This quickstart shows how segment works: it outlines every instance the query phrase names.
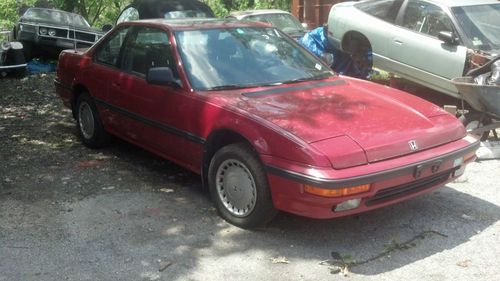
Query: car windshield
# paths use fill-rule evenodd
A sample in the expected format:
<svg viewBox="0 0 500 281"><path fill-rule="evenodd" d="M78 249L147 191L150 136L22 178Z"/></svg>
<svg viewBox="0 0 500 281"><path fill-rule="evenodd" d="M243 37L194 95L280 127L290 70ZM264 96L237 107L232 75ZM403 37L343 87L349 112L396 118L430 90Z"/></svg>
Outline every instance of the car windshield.
<svg viewBox="0 0 500 281"><path fill-rule="evenodd" d="M492 50L496 50L500 49L500 4L491 4L487 5L480 5L460 7L453 7L452 11L461 27L472 42L473 46L478 49L485 51Z"/></svg>
<svg viewBox="0 0 500 281"><path fill-rule="evenodd" d="M164 13L164 18L167 19L190 18L203 18L212 17L206 13L202 11L194 10L184 10L182 11L172 11Z"/></svg>
<svg viewBox="0 0 500 281"><path fill-rule="evenodd" d="M322 79L334 75L332 71L315 57L292 40L274 28L258 27L239 27L218 29L179 31L175 34L179 51L187 74L193 88L200 90L211 90L276 85L316 79Z"/></svg>
<svg viewBox="0 0 500 281"><path fill-rule="evenodd" d="M62 11L46 9L28 9L25 14L24 17L31 20L44 21L48 21L65 25L79 27L88 27L90 26L87 22L82 16L75 14Z"/></svg>
<svg viewBox="0 0 500 281"><path fill-rule="evenodd" d="M280 13L274 13L276 14L271 14L251 15L246 17L245 19L253 21L259 21L268 23L278 28L287 33L293 33L297 32L301 33L305 33L304 29L299 21L290 14Z"/></svg>

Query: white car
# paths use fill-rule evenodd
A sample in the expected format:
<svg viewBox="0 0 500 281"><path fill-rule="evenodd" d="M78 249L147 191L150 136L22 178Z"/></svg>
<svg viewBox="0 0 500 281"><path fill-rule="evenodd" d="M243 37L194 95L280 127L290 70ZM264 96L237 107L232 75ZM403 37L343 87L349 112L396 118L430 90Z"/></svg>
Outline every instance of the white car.
<svg viewBox="0 0 500 281"><path fill-rule="evenodd" d="M462 76L471 68L476 65L476 58L492 58L500 53L500 2L496 0L368 0L357 2L343 2L332 7L328 19L328 41L336 47L352 54L372 50L374 67L391 72L414 82L455 97L460 97L450 79Z"/></svg>
<svg viewBox="0 0 500 281"><path fill-rule="evenodd" d="M286 11L275 9L262 9L260 10L252 10L232 12L227 18L234 18L240 20L264 22L269 24L280 29L292 37L298 39L302 37L306 32L304 26L290 13Z"/></svg>

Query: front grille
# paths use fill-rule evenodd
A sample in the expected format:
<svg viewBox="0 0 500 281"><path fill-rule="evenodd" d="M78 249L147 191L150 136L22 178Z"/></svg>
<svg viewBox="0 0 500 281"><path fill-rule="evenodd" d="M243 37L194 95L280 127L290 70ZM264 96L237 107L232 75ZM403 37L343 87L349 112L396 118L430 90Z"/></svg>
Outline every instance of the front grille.
<svg viewBox="0 0 500 281"><path fill-rule="evenodd" d="M96 38L95 34L80 32L76 31L76 39L78 40L90 42L94 42L96 41L95 38ZM71 31L69 33L69 38L73 39L74 37L74 33L75 32Z"/></svg>
<svg viewBox="0 0 500 281"><path fill-rule="evenodd" d="M68 32L67 30L59 29L55 29L56 33L55 37L56 35L56 37L67 38L67 32Z"/></svg>
<svg viewBox="0 0 500 281"><path fill-rule="evenodd" d="M97 34L91 32L77 31L70 29L61 28L57 28L49 26L39 26L45 28L49 30L55 30L55 35L47 35L49 34L43 35L39 34L40 40L44 40L53 41L58 39L69 40L73 41L74 40L85 45L87 47L95 42L97 38ZM76 33L76 39L74 38Z"/></svg>
<svg viewBox="0 0 500 281"><path fill-rule="evenodd" d="M455 169L425 178L401 185L381 190L376 193L375 196L365 202L366 206L370 206L385 202L396 198L415 193L435 186L448 180L451 174Z"/></svg>

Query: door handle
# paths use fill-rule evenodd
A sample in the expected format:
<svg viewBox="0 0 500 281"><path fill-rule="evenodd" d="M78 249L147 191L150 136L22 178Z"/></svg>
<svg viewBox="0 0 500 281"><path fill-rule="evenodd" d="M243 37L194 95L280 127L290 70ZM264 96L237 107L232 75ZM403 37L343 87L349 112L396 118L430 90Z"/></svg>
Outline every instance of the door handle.
<svg viewBox="0 0 500 281"><path fill-rule="evenodd" d="M403 41L396 39L394 39L394 42L399 45L402 45L403 43Z"/></svg>
<svg viewBox="0 0 500 281"><path fill-rule="evenodd" d="M120 83L116 82L113 82L110 84L114 87L120 87Z"/></svg>

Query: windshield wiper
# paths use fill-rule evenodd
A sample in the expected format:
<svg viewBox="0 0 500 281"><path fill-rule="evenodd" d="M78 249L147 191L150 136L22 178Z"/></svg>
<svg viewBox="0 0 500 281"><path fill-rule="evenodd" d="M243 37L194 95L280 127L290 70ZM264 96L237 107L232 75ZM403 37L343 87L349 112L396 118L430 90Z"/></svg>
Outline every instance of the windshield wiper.
<svg viewBox="0 0 500 281"><path fill-rule="evenodd" d="M321 80L326 78L330 76L324 75L317 75L319 76L309 77L298 78L281 82L284 84L300 83L298 82L300 82L316 80Z"/></svg>
<svg viewBox="0 0 500 281"><path fill-rule="evenodd" d="M245 88L248 86L244 85L233 84L229 84L227 85L223 85L206 88L205 90L210 91L220 90L237 89Z"/></svg>
<svg viewBox="0 0 500 281"><path fill-rule="evenodd" d="M212 87L205 89L209 91L218 90L236 89L249 88L262 87L271 86L278 86L284 84L281 82L271 82L269 83L265 83L245 84L232 84L217 86Z"/></svg>

